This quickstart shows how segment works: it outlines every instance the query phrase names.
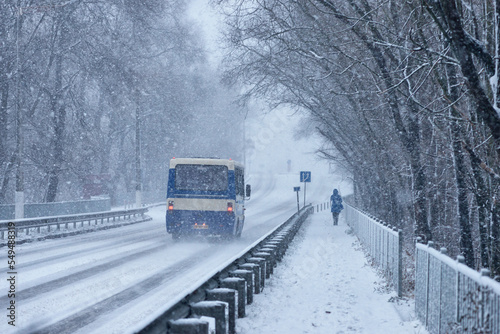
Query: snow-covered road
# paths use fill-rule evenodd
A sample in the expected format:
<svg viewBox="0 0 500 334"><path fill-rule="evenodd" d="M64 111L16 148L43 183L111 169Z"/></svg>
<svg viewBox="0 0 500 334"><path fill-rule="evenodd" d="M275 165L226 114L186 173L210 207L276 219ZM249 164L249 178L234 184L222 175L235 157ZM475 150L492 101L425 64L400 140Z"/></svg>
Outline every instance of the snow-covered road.
<svg viewBox="0 0 500 334"><path fill-rule="evenodd" d="M15 330L4 321L0 323L0 333L28 333L33 331L51 333L123 333L142 320L163 307L167 302L175 299L204 279L207 273L212 271L246 248L276 226L284 221L296 211L296 198L292 188L298 184L298 174L271 175L267 173L251 176L249 181L254 183L252 198L247 205L247 216L242 238L233 242L188 241L176 243L166 234L164 219L165 210L163 206L151 209L149 213L153 220L148 222L63 238L23 244L17 247L18 271L18 282L16 300L18 318ZM326 201L331 187L326 183L318 182L308 187L308 202ZM0 305L7 305L7 296L1 296ZM5 274L8 267L0 267Z"/></svg>

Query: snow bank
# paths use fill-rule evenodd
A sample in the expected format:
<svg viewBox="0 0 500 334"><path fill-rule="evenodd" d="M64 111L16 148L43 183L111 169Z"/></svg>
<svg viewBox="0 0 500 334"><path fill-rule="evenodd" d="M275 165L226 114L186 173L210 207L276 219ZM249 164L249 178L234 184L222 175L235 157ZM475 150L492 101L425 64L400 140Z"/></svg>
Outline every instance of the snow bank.
<svg viewBox="0 0 500 334"><path fill-rule="evenodd" d="M387 286L386 282L376 274L376 270L368 265L357 239L346 232L347 228L342 213L339 226L333 226L330 213L326 211L314 214L308 219L292 244L283 260L278 266L263 292L255 297L254 303L247 307L247 317L237 320L237 330L238 334L263 333L379 333L389 334L416 333L423 334L427 332L414 315L414 304L412 300L400 299Z"/></svg>

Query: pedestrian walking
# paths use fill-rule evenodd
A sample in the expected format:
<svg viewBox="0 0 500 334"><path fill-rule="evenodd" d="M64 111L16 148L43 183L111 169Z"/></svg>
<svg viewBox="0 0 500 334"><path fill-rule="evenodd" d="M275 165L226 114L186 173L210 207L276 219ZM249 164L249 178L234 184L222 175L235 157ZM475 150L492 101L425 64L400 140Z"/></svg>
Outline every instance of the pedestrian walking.
<svg viewBox="0 0 500 334"><path fill-rule="evenodd" d="M330 198L330 204L333 220L333 225L338 225L338 221L339 215L343 208L341 195L340 197L337 189L334 189L332 194Z"/></svg>

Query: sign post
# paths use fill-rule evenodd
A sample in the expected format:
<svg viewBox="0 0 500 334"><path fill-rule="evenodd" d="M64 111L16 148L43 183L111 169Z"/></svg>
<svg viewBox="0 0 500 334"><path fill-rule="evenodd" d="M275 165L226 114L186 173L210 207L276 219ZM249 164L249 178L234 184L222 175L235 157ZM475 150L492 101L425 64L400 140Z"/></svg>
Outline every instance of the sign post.
<svg viewBox="0 0 500 334"><path fill-rule="evenodd" d="M304 206L305 208L306 198L306 184L307 182L311 182L311 172L309 171L301 171L300 174L300 182L304 182Z"/></svg>
<svg viewBox="0 0 500 334"><path fill-rule="evenodd" d="M294 187L294 190L297 194L297 204L298 212L300 211L299 202L299 195L300 187Z"/></svg>

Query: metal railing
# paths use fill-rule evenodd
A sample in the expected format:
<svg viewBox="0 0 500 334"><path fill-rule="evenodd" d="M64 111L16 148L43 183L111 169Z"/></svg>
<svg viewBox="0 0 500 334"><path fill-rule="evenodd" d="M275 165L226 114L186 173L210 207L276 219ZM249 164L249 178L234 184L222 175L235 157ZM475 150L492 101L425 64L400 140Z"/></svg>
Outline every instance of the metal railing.
<svg viewBox="0 0 500 334"><path fill-rule="evenodd" d="M329 209L330 207L330 202L328 201L326 202L324 202L316 204L316 212L318 212Z"/></svg>
<svg viewBox="0 0 500 334"><path fill-rule="evenodd" d="M402 297L402 244L403 240L402 231L392 227L384 222L380 221L357 209L346 203L345 207L346 221L360 241L367 249L374 262L383 272L386 277L390 280L399 297Z"/></svg>
<svg viewBox="0 0 500 334"><path fill-rule="evenodd" d="M417 242L416 247L416 263L415 304L416 314L418 318L426 327L430 333L500 333L500 284L489 277L490 273L486 268L478 272L466 266L463 257L459 256L456 261L447 256L444 248L439 251L433 248L433 243L429 242L428 246Z"/></svg>
<svg viewBox="0 0 500 334"><path fill-rule="evenodd" d="M96 213L59 216L22 219L0 222L0 229L1 239L4 240L6 232L14 227L16 235L23 229L26 235L30 234L30 229L37 229L37 233L40 233L40 229L45 226L50 233L51 227L55 227L57 231L60 230L62 224L67 229L70 224L73 224L73 228L76 228L78 223L83 227L86 221L90 225L93 221L96 226L99 222L103 224L105 219L108 223L111 219L113 222L120 218L127 219L141 215L143 219L149 208L145 207L144 208L121 210L100 212Z"/></svg>
<svg viewBox="0 0 500 334"><path fill-rule="evenodd" d="M234 334L236 317L245 317L245 305L252 303L254 293L256 294L263 290L266 280L273 272L273 268L282 257L291 241L307 217L314 212L314 206L308 205L296 213L283 223L258 240L224 264L207 274L208 279L191 289L191 292L172 301L166 301L165 307L136 327L132 332L144 334L161 333L208 333L208 324L198 318L203 315L215 318L216 332Z"/></svg>
<svg viewBox="0 0 500 334"><path fill-rule="evenodd" d="M110 211L111 207L109 198L94 198L96 199L71 201L44 203L24 203L24 218L33 218L63 215L81 214ZM5 220L11 220L15 219L15 204L0 204L0 221Z"/></svg>

